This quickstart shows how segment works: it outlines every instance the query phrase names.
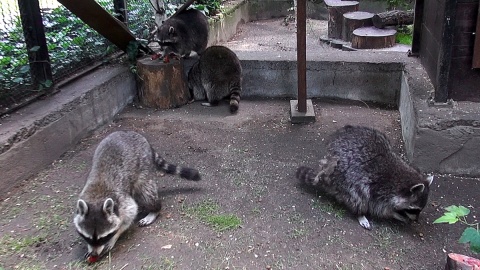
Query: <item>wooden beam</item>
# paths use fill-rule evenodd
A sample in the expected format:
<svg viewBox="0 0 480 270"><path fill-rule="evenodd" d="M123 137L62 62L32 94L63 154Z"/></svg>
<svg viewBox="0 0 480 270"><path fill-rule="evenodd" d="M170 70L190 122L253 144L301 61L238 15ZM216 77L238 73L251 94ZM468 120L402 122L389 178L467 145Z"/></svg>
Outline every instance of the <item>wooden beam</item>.
<svg viewBox="0 0 480 270"><path fill-rule="evenodd" d="M122 50L126 52L127 50L127 46L130 41L135 41L136 39L134 35L130 31L123 23L111 15L93 0L84 0L80 1L76 0L57 0L87 24Z"/></svg>

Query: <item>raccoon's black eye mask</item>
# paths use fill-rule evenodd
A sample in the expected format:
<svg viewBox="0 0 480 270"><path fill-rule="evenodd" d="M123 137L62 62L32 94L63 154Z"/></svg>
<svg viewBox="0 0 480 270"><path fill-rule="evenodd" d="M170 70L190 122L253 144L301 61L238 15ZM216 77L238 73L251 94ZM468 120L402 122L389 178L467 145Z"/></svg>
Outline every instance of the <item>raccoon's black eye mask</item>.
<svg viewBox="0 0 480 270"><path fill-rule="evenodd" d="M93 239L89 238L78 232L81 237L91 246L97 247L95 246L101 246L107 244L110 239L116 234L116 231L113 232L103 237L97 239L96 234L94 234Z"/></svg>
<svg viewBox="0 0 480 270"><path fill-rule="evenodd" d="M157 43L161 46L174 46L175 44L176 43L170 42L163 42L157 41Z"/></svg>

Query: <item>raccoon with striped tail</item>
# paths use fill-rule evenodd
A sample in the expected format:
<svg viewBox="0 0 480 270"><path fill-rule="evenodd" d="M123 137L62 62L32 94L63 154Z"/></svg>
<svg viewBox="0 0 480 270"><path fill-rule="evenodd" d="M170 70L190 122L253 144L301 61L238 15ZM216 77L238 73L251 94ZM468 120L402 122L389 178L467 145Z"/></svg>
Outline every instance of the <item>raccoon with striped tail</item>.
<svg viewBox="0 0 480 270"><path fill-rule="evenodd" d="M161 209L161 205L158 193L158 186L155 177L155 171L159 170L169 174L178 175L184 179L196 181L201 179L197 170L178 166L168 163L155 152L144 136L135 132L129 131L119 131L111 134L101 141L94 154L92 167L85 184L77 202L74 224L78 233L87 242L88 250L85 256L90 261L94 261L111 250L122 233L126 231L133 223L138 213L143 212L149 213L139 221L138 225L143 226L151 224L157 217Z"/></svg>
<svg viewBox="0 0 480 270"><path fill-rule="evenodd" d="M194 100L205 100L209 101L201 104L205 106L212 106L217 105L219 101L225 98L229 98L229 106L231 114L237 112L239 108L240 96L242 88L242 68L239 60L235 53L228 48L223 46L212 46L207 48L190 70L188 76L188 85Z"/></svg>
<svg viewBox="0 0 480 270"><path fill-rule="evenodd" d="M406 223L411 220L417 220L420 213L427 203L429 192L429 187L433 180L433 175L424 175L393 152L390 142L384 134L377 130L367 127L347 125L334 133L329 143L326 157L320 161L320 167L317 172L310 168L302 166L297 169L296 176L299 180L309 186L314 187L330 195L337 201L342 204L356 216L361 226L367 229L372 229L366 215L388 219L396 219Z"/></svg>

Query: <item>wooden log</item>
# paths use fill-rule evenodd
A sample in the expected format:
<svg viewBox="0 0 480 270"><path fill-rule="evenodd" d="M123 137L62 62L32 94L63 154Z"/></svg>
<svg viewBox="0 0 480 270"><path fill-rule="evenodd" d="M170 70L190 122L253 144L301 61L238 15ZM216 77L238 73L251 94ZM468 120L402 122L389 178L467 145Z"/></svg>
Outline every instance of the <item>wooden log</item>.
<svg viewBox="0 0 480 270"><path fill-rule="evenodd" d="M413 24L414 20L414 11L412 10L405 11L401 10L390 10L392 11L388 11L376 14L372 18L374 26L381 29L385 28L387 26L410 25Z"/></svg>
<svg viewBox="0 0 480 270"><path fill-rule="evenodd" d="M395 40L396 30L392 29L380 29L373 27L363 27L357 29L353 31L352 36L352 47L358 49L374 49L387 48L391 47L395 45Z"/></svg>
<svg viewBox="0 0 480 270"><path fill-rule="evenodd" d="M191 100L191 95L186 83L186 77L184 73L182 59L176 59L170 58L169 64L159 60L152 60L148 57L137 60L137 83L138 99L141 104L147 107L162 109L166 109L178 107L187 103Z"/></svg>
<svg viewBox="0 0 480 270"><path fill-rule="evenodd" d="M343 39L345 41L350 42L353 31L358 28L364 27L373 26L373 23L372 18L374 15L373 13L360 11L356 11L354 12L350 12L343 14L342 40Z"/></svg>
<svg viewBox="0 0 480 270"><path fill-rule="evenodd" d="M445 268L445 270L480 270L480 260L467 256L459 254L451 253L450 252L447 256L447 262Z"/></svg>
<svg viewBox="0 0 480 270"><path fill-rule="evenodd" d="M344 13L357 11L359 6L359 1L349 1L329 0L325 0L326 7L329 13L328 28L328 38L335 39L342 39L343 15Z"/></svg>

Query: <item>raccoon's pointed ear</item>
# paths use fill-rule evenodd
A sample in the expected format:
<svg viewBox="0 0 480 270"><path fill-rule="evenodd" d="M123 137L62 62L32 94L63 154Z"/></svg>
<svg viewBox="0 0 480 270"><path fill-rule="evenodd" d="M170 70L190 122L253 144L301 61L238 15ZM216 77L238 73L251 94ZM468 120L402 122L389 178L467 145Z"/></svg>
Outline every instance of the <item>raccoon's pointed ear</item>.
<svg viewBox="0 0 480 270"><path fill-rule="evenodd" d="M80 199L77 202L77 214L83 216L85 216L88 212L88 206L84 200Z"/></svg>
<svg viewBox="0 0 480 270"><path fill-rule="evenodd" d="M175 28L172 26L170 26L169 30L169 34L171 34L175 33Z"/></svg>
<svg viewBox="0 0 480 270"><path fill-rule="evenodd" d="M410 190L413 194L414 193L422 193L424 191L425 187L426 186L422 183L414 185L410 188Z"/></svg>
<svg viewBox="0 0 480 270"><path fill-rule="evenodd" d="M430 186L434 179L434 175L430 174L428 174L427 178L426 178L428 182L429 187Z"/></svg>
<svg viewBox="0 0 480 270"><path fill-rule="evenodd" d="M104 203L103 208L103 210L106 214L111 215L114 213L114 202L111 198L107 198Z"/></svg>

